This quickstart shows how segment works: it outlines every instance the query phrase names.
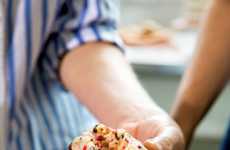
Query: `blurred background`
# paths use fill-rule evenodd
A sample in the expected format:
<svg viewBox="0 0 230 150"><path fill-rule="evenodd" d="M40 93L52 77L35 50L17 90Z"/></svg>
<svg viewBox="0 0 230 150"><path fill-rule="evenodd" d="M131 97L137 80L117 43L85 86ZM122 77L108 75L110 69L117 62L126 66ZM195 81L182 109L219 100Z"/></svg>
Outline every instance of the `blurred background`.
<svg viewBox="0 0 230 150"><path fill-rule="evenodd" d="M139 25L146 21L153 21L161 26L160 30L165 29L170 33L169 39L173 46L167 46L167 42L158 44L131 44L127 42L127 56L132 65L137 73L138 76L143 85L158 104L168 111L175 97L175 95L182 74L190 60L194 51L194 47L196 43L197 35L200 29L199 22L202 21L202 15L207 9L208 4L211 0L121 0L122 12L122 16L121 27L129 27L133 25ZM227 87L220 97L212 109L199 127L195 135L195 139L190 150L217 150L225 132L229 120L230 108L229 110L230 102L229 100L230 96L230 86Z"/></svg>

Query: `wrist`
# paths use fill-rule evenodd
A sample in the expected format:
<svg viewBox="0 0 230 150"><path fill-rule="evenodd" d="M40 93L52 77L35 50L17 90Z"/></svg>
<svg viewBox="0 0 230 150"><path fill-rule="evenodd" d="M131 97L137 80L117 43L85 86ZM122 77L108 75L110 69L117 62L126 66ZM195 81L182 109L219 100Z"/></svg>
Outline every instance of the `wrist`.
<svg viewBox="0 0 230 150"><path fill-rule="evenodd" d="M185 140L185 142L188 146L192 138L194 131L195 130L198 123L199 117L196 112L193 111L196 110L198 111L198 109L194 107L197 107L193 105L186 101L180 101L173 109L171 113L172 118L174 119L181 129L183 133Z"/></svg>

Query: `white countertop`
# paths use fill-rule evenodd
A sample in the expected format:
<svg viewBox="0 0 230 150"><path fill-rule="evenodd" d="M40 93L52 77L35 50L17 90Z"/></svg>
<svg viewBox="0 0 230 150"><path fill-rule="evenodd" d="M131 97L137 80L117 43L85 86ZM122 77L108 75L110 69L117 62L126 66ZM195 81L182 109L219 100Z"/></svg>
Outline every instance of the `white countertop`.
<svg viewBox="0 0 230 150"><path fill-rule="evenodd" d="M173 34L172 39L172 43L176 44L176 48L164 46L144 47L127 47L127 57L130 63L134 65L143 66L168 67L178 67L185 66L190 59L193 53L196 42L197 34L198 33L190 31L192 32L180 32Z"/></svg>

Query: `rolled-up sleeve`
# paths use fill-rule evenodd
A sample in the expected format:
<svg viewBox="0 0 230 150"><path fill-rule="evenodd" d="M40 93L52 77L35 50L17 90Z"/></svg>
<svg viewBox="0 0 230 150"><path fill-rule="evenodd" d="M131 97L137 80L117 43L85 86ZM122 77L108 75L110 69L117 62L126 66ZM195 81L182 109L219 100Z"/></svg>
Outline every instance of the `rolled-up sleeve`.
<svg viewBox="0 0 230 150"><path fill-rule="evenodd" d="M60 79L59 75L60 64L64 55L70 51L84 44L91 42L102 41L110 43L116 46L120 50L124 53L124 47L117 30L119 17L119 0L64 0L59 9L51 30L49 34L48 38L41 54L40 64L44 64L43 67L48 76L53 79Z"/></svg>
<svg viewBox="0 0 230 150"><path fill-rule="evenodd" d="M122 42L119 36L117 29L119 17L119 0L110 1L112 0L83 0L79 1L75 0L71 0L66 2L63 6L59 17L56 22L56 27L59 34L58 35L62 42L63 50L61 54L68 52L70 50L88 42L99 41L104 41L109 42L117 46L122 50L123 50Z"/></svg>

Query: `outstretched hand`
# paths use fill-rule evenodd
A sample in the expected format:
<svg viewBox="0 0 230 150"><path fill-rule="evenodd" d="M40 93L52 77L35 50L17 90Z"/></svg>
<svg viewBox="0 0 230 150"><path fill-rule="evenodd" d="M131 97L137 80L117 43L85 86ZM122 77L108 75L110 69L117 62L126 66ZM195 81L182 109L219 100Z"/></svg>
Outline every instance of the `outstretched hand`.
<svg viewBox="0 0 230 150"><path fill-rule="evenodd" d="M123 127L125 128L135 137L144 143L145 147L149 150L184 150L184 140L183 135L179 127L178 126L167 114L163 113L164 114L157 114L153 116L143 120L139 122L130 123L128 124L124 124Z"/></svg>

